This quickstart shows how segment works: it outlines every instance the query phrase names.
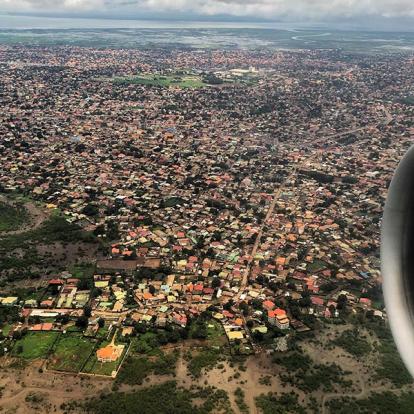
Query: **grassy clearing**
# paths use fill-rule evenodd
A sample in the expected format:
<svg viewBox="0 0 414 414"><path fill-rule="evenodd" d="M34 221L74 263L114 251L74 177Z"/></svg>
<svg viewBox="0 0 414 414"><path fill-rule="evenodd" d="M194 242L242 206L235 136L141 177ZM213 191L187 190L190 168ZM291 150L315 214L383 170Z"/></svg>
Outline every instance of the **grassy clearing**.
<svg viewBox="0 0 414 414"><path fill-rule="evenodd" d="M120 362L122 361L122 356L119 360L112 362L99 362L96 357L96 354L92 354L82 371L83 372L99 375L111 376L112 372L117 370Z"/></svg>
<svg viewBox="0 0 414 414"><path fill-rule="evenodd" d="M59 333L57 332L29 332L23 337L17 341L14 346L12 351L12 355L18 356L27 359L46 358L50 349L55 341Z"/></svg>
<svg viewBox="0 0 414 414"><path fill-rule="evenodd" d="M168 87L195 88L199 88L207 85L197 76L167 75L162 75L142 74L142 75L130 77L118 77L114 78L114 83L123 84L135 84Z"/></svg>
<svg viewBox="0 0 414 414"><path fill-rule="evenodd" d="M13 206L3 202L0 202L0 232L13 231L18 229L27 221L28 217L27 212L23 205L19 204L13 205Z"/></svg>
<svg viewBox="0 0 414 414"><path fill-rule="evenodd" d="M212 320L207 323L207 338L210 346L213 347L221 347L227 345L227 341L225 333L223 328L221 324L214 320Z"/></svg>
<svg viewBox="0 0 414 414"><path fill-rule="evenodd" d="M315 273L322 270L326 268L327 266L326 262L317 259L312 263L308 264L307 269L308 273L309 272Z"/></svg>
<svg viewBox="0 0 414 414"><path fill-rule="evenodd" d="M72 274L73 278L82 279L92 279L95 271L95 265L91 263L79 263L81 264L76 264L72 266L69 268L69 272Z"/></svg>
<svg viewBox="0 0 414 414"><path fill-rule="evenodd" d="M49 360L48 368L62 371L77 372L80 370L93 351L95 346L94 342L80 334L72 333L68 333L61 336L55 345Z"/></svg>

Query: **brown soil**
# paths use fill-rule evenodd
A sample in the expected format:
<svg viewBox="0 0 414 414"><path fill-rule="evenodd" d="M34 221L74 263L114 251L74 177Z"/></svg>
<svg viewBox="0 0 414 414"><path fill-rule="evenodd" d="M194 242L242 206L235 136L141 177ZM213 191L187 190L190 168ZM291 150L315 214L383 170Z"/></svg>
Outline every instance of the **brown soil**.
<svg viewBox="0 0 414 414"><path fill-rule="evenodd" d="M104 390L109 391L112 384L111 381L85 378L75 375L71 375L57 374L49 372L39 372L42 362L38 361L31 364L24 369L20 370L6 368L1 371L0 378L0 388L4 387L0 397L0 412L5 413L25 414L32 413L64 413L60 407L62 403L74 400L78 401L91 396L95 396L99 391ZM34 393L41 396L45 399L38 406L25 400L28 395Z"/></svg>

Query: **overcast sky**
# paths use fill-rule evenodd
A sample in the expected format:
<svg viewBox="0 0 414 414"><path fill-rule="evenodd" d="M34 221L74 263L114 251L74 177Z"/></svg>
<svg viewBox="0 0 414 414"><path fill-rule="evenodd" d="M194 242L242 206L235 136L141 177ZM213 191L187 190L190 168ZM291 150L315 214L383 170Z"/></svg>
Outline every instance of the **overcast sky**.
<svg viewBox="0 0 414 414"><path fill-rule="evenodd" d="M207 16L228 15L241 17L289 20L304 20L309 19L315 21L337 20L342 18L351 19L377 18L394 20L399 18L414 19L414 0L0 0L0 12L16 13L70 15L125 17L138 18L144 16L159 15L174 16Z"/></svg>

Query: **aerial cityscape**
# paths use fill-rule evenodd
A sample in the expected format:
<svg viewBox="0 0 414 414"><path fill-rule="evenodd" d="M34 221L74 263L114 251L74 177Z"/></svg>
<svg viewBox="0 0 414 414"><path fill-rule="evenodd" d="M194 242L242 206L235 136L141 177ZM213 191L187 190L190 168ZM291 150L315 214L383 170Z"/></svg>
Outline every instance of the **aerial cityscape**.
<svg viewBox="0 0 414 414"><path fill-rule="evenodd" d="M414 383L400 358L392 338L382 294L379 252L381 217L389 183L401 157L414 142L414 38L412 33L382 33L379 46L377 33L345 33L315 29L198 29L136 29L37 29L0 29L0 356L0 413L266 413L414 413Z"/></svg>

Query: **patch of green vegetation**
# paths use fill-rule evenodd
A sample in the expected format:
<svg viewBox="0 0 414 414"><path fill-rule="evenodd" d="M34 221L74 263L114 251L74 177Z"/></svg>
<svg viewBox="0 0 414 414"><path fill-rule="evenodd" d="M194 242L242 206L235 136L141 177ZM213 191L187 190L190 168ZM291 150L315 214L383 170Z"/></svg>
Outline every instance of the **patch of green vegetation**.
<svg viewBox="0 0 414 414"><path fill-rule="evenodd" d="M8 336L9 333L12 327L12 325L5 323L7 324L2 325L0 329L2 330L2 333L4 337Z"/></svg>
<svg viewBox="0 0 414 414"><path fill-rule="evenodd" d="M248 406L247 405L245 401L245 394L243 390L239 387L234 391L236 405L237 405L240 411L240 413L244 414L248 414L249 412Z"/></svg>
<svg viewBox="0 0 414 414"><path fill-rule="evenodd" d="M300 405L298 401L298 396L294 393L278 395L274 393L268 393L267 395L263 394L255 398L257 408L264 414L306 414L306 410L302 407Z"/></svg>
<svg viewBox="0 0 414 414"><path fill-rule="evenodd" d="M271 376L267 375L265 376L261 376L259 379L259 384L269 386L271 385Z"/></svg>
<svg viewBox="0 0 414 414"><path fill-rule="evenodd" d="M200 77L195 75L172 75L142 74L142 75L130 77L118 77L114 78L113 82L117 84L135 84L155 86L168 87L193 88L198 88L202 87L206 85Z"/></svg>
<svg viewBox="0 0 414 414"><path fill-rule="evenodd" d="M84 231L78 226L76 224L70 223L62 216L58 215L53 215L38 228L21 234L11 235L0 239L0 249L5 249L10 250L27 247L29 245L35 243L41 243L50 244L56 242L93 242L97 240L92 234Z"/></svg>
<svg viewBox="0 0 414 414"><path fill-rule="evenodd" d="M344 377L349 373L344 371L336 364L314 364L307 355L295 352L286 356L278 356L273 358L273 362L277 363L285 367L287 372L279 375L283 383L295 386L301 390L308 392L312 392L321 388L325 391L333 391L333 385L337 384L343 387L349 387L353 384Z"/></svg>
<svg viewBox="0 0 414 414"><path fill-rule="evenodd" d="M135 338L132 343L132 351L140 354L155 355L159 354L159 343L157 339L157 335L152 332L147 332L140 335Z"/></svg>
<svg viewBox="0 0 414 414"><path fill-rule="evenodd" d="M298 352L294 352L287 355L275 355L271 360L275 363L283 366L289 371L294 372L300 369L305 370L309 369L311 365L312 361L308 355Z"/></svg>
<svg viewBox="0 0 414 414"><path fill-rule="evenodd" d="M62 409L66 411L80 408L89 413L104 414L112 414L115 412L121 412L124 414L135 414L139 411L140 414L201 414L216 413L231 414L231 410L227 393L222 390L217 390L211 387L203 388L194 391L185 389L177 386L176 382L170 381L162 384L149 387L130 393L115 392L110 394L102 394L95 398L89 400L83 404L76 402L62 405ZM192 401L196 400L197 404Z"/></svg>
<svg viewBox="0 0 414 414"><path fill-rule="evenodd" d="M29 332L16 342L12 350L12 355L21 357L27 359L46 358L51 348L55 342L59 334L58 332Z"/></svg>
<svg viewBox="0 0 414 414"><path fill-rule="evenodd" d="M396 386L400 387L404 385L413 383L413 379L405 366L393 341L383 341L378 350L380 354L379 357L379 364L376 368L377 379L387 379L393 383Z"/></svg>
<svg viewBox="0 0 414 414"><path fill-rule="evenodd" d="M349 330L342 332L340 336L333 341L332 343L341 347L346 351L353 355L357 357L361 357L371 352L372 348L370 344L366 340L362 338L358 330L354 329L355 330Z"/></svg>
<svg viewBox="0 0 414 414"><path fill-rule="evenodd" d="M107 337L109 332L109 328L108 323L106 323L102 326L104 327L99 328L99 329L97 333L96 337L101 338L105 338Z"/></svg>
<svg viewBox="0 0 414 414"><path fill-rule="evenodd" d="M95 265L91 263L80 263L78 264L72 265L69 269L69 271L72 275L73 278L82 279L92 279L95 271Z"/></svg>
<svg viewBox="0 0 414 414"><path fill-rule="evenodd" d="M341 414L364 414L379 413L402 414L406 414L414 412L414 393L411 392L403 393L399 395L387 391L380 393L373 393L367 398L359 400L348 398L340 398L329 401L328 405L330 413Z"/></svg>
<svg viewBox="0 0 414 414"><path fill-rule="evenodd" d="M44 266L44 258L39 256L36 249L36 245L40 243L47 244L51 244L56 242L67 243L75 243L79 242L92 243L97 241L96 237L91 233L83 231L80 227L72 223L67 222L64 217L57 215L51 215L40 227L23 233L15 234L10 234L0 239L0 271L12 269L27 273L32 266ZM24 252L23 256L12 253L18 249L22 249ZM23 279L23 272L19 277Z"/></svg>
<svg viewBox="0 0 414 414"><path fill-rule="evenodd" d="M50 356L48 366L51 369L62 371L75 372L79 372L94 350L95 344L91 339L85 337L81 334L75 333L67 333L62 335L56 343Z"/></svg>
<svg viewBox="0 0 414 414"><path fill-rule="evenodd" d="M224 329L220 323L214 320L211 320L207 322L207 339L211 347L222 347L223 345L227 345L227 341Z"/></svg>
<svg viewBox="0 0 414 414"><path fill-rule="evenodd" d="M178 205L182 205L185 201L180 197L170 197L162 201L161 206L163 208L169 208L174 207Z"/></svg>
<svg viewBox="0 0 414 414"><path fill-rule="evenodd" d="M95 264L89 263L80 263L73 265L69 268L69 272L70 272L74 278L79 279L77 286L79 290L91 290L92 297L96 297L99 293L99 290L94 287L94 281L93 277L95 270Z"/></svg>
<svg viewBox="0 0 414 414"><path fill-rule="evenodd" d="M363 327L374 334L375 334L379 341L379 346L376 346L378 351L378 361L375 368L376 370L376 380L389 380L396 386L400 387L406 384L412 384L413 380L405 366L401 358L394 342L390 328L386 322L378 317L373 319L368 319L363 322Z"/></svg>
<svg viewBox="0 0 414 414"><path fill-rule="evenodd" d="M198 378L200 377L203 369L208 370L213 368L223 357L222 353L217 350L213 349L205 349L192 356L188 364L188 370L193 377Z"/></svg>
<svg viewBox="0 0 414 414"><path fill-rule="evenodd" d="M11 231L17 230L27 221L28 217L27 212L24 206L20 204L11 205L0 201L0 232Z"/></svg>
<svg viewBox="0 0 414 414"><path fill-rule="evenodd" d="M139 358L128 356L125 361L118 374L117 378L117 382L121 383L125 383L131 385L141 385L145 379L150 373L151 363L149 359L144 357Z"/></svg>
<svg viewBox="0 0 414 414"><path fill-rule="evenodd" d="M178 352L173 352L168 354L162 353L157 357L153 358L128 356L128 357L122 366L117 377L117 382L132 385L141 385L147 376L153 373L157 375L175 375L175 370L178 357Z"/></svg>
<svg viewBox="0 0 414 414"><path fill-rule="evenodd" d="M31 392L25 396L25 401L31 405L37 405L43 403L45 399L44 395L40 393L35 392Z"/></svg>
<svg viewBox="0 0 414 414"><path fill-rule="evenodd" d="M317 259L312 263L308 264L307 269L308 272L315 273L322 270L326 268L327 266L326 262Z"/></svg>
<svg viewBox="0 0 414 414"><path fill-rule="evenodd" d="M402 97L396 100L396 101L405 105L412 106L414 106L414 95L409 95L405 97Z"/></svg>
<svg viewBox="0 0 414 414"><path fill-rule="evenodd" d="M0 307L0 326L5 323L12 324L18 321L19 319L19 310L17 307L13 306L11 307Z"/></svg>

